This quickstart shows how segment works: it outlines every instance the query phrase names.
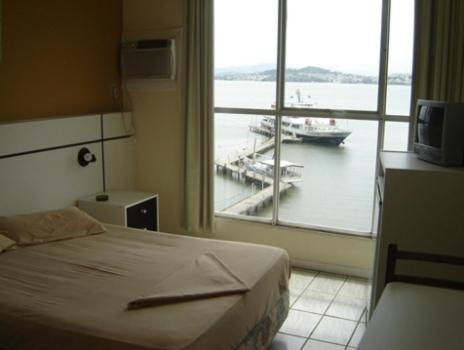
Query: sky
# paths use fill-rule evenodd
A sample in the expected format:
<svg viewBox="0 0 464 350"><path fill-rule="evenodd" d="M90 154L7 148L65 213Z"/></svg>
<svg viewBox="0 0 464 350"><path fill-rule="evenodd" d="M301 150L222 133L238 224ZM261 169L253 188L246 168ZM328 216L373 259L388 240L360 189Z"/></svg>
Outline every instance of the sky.
<svg viewBox="0 0 464 350"><path fill-rule="evenodd" d="M297 68L315 66L355 74L378 74L382 0L287 0L288 7L287 26L287 68ZM215 0L215 64L217 68L273 63L277 61L277 23L278 0ZM411 73L414 5L414 0L392 0L392 16L390 36L390 44L389 73Z"/></svg>

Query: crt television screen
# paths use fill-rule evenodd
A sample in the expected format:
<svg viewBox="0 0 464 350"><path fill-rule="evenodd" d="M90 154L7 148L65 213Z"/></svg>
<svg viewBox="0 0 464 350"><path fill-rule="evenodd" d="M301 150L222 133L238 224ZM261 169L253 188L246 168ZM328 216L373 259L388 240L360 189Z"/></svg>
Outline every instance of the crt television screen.
<svg viewBox="0 0 464 350"><path fill-rule="evenodd" d="M417 142L422 144L437 148L441 148L442 144L442 137L444 117L445 110L444 107L432 106L421 105L418 112L417 125Z"/></svg>

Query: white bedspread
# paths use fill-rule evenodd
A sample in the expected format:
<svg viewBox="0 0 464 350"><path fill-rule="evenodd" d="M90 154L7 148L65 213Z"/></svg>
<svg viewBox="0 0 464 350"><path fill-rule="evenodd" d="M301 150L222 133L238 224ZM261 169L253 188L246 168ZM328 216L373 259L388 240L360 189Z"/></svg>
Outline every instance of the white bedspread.
<svg viewBox="0 0 464 350"><path fill-rule="evenodd" d="M242 280L225 264L217 257L211 253L207 253L199 256L191 263L187 264L177 271L155 285L149 295L144 295L129 302L128 309L137 309L145 307L151 307L187 301L244 293L250 290Z"/></svg>
<svg viewBox="0 0 464 350"><path fill-rule="evenodd" d="M0 254L0 348L5 349L179 349L200 350L211 349L234 349L258 321L271 310L287 287L289 264L287 253L280 249L256 245L210 240L128 229L108 225L108 233L28 247ZM236 294L170 304L127 311L127 303L142 296L149 296L160 282L169 279L184 268L206 254L214 255L237 276L249 290Z"/></svg>

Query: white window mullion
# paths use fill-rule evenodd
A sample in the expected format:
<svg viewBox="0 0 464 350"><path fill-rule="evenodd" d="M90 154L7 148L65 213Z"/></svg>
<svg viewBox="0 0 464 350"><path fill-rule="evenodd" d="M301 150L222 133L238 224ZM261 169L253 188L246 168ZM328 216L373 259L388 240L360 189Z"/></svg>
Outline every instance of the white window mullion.
<svg viewBox="0 0 464 350"><path fill-rule="evenodd" d="M215 113L230 114L234 114L253 115L276 115L275 110L267 109L242 108L232 107L215 107L214 110Z"/></svg>
<svg viewBox="0 0 464 350"><path fill-rule="evenodd" d="M390 0L383 0L381 31L380 59L379 79L378 98L378 111L381 118L381 121L379 125L383 125L384 121L385 121L386 109L387 87L388 83L388 53L389 43L390 21ZM383 146L383 133L382 136L379 140L380 150Z"/></svg>
<svg viewBox="0 0 464 350"><path fill-rule="evenodd" d="M272 224L277 225L279 218L280 183L280 170L281 148L281 130L282 116L281 112L285 103L285 65L286 15L286 0L279 0L278 23L278 39L277 50L276 99L275 136L274 171L273 186L273 207Z"/></svg>
<svg viewBox="0 0 464 350"><path fill-rule="evenodd" d="M274 161L273 194L273 208L272 224L277 225L279 218L278 214L279 212L280 188L280 170L281 148L281 123L282 119L281 115L277 115L275 119L275 141L274 139L275 145Z"/></svg>
<svg viewBox="0 0 464 350"><path fill-rule="evenodd" d="M303 109L287 108L283 108L281 111L282 115L293 117L301 117L305 118L308 117L319 118L334 119L332 118L339 119L366 120L380 120L381 116L375 111L367 111L347 110L345 111L341 110L319 109Z"/></svg>
<svg viewBox="0 0 464 350"><path fill-rule="evenodd" d="M390 11L391 7L390 0L383 0L382 7L381 39L380 52L379 78L378 99L378 110L380 117L378 128L376 167L375 178L377 179L379 172L380 163L379 159L380 151L383 149L384 143L386 112L387 84L388 86L388 61L389 53L388 55L390 26ZM375 202L377 200L376 181L374 183L373 207L372 221L372 225L376 224L374 219L376 207ZM375 231L373 226L371 232Z"/></svg>
<svg viewBox="0 0 464 350"><path fill-rule="evenodd" d="M286 47L286 14L287 0L279 0L279 12L278 29L277 62L277 72L276 77L277 81L276 88L276 109L279 114L284 107L285 103L285 69L286 61L285 63Z"/></svg>

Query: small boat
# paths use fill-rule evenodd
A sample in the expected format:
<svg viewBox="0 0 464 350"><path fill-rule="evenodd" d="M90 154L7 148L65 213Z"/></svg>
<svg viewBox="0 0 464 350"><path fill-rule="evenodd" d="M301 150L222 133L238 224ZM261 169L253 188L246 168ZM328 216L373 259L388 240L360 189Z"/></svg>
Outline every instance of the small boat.
<svg viewBox="0 0 464 350"><path fill-rule="evenodd" d="M298 182L302 180L302 170L305 166L298 164L294 163L284 160L280 160L280 181L286 183L291 183ZM270 178L273 178L273 174L274 170L275 162L273 159L260 160L255 160L248 158L244 158L243 163L248 171L252 171Z"/></svg>
<svg viewBox="0 0 464 350"><path fill-rule="evenodd" d="M310 108L314 106L314 103L303 100L300 89L296 89L295 95L297 96L290 95L290 99L291 101L285 104L286 107L295 108ZM271 108L275 110L276 105L275 103L271 104ZM309 100L311 97L309 94L307 97ZM296 96L296 101L293 100Z"/></svg>
<svg viewBox="0 0 464 350"><path fill-rule="evenodd" d="M290 100L292 100L288 103L286 103L286 107L295 108L310 108L314 106L314 103L310 102L307 101L303 99L300 89L296 89L295 93L296 97L296 101L293 101L294 97L295 96L290 96ZM310 94L306 97L311 100L311 98Z"/></svg>

